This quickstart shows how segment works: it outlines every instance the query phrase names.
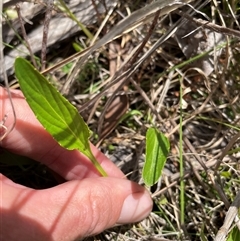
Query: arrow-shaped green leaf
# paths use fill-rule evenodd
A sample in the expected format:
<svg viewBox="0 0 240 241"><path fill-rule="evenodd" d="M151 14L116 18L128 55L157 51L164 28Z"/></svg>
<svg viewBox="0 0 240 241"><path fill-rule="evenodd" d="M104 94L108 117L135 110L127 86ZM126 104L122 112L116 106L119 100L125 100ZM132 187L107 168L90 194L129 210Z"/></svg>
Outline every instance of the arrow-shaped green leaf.
<svg viewBox="0 0 240 241"><path fill-rule="evenodd" d="M155 128L149 128L146 135L146 160L143 169L142 176L144 181L146 185L151 186L155 184L159 179L161 175L163 169L170 149L170 144L168 139L164 134L160 132Z"/></svg>
<svg viewBox="0 0 240 241"><path fill-rule="evenodd" d="M26 60L22 58L17 58L15 61L15 73L27 102L37 118L43 126L61 146L69 150L77 149L80 151L90 159L98 170L103 176L107 175L95 158L91 151L89 143L90 130L74 106L67 100L50 84L46 78L42 75Z"/></svg>

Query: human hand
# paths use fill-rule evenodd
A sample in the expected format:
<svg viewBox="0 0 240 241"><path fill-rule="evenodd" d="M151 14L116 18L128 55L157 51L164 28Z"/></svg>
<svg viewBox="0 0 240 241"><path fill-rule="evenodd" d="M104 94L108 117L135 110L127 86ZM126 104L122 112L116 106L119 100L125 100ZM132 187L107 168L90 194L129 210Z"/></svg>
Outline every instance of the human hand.
<svg viewBox="0 0 240 241"><path fill-rule="evenodd" d="M14 183L6 177L0 174L0 240L7 241L17 240L20 241L31 240L38 241L70 241L96 234L116 224L133 223L141 220L147 216L152 208L152 200L148 192L142 187L137 184L125 179L123 173L95 147L91 145L92 150L97 159L108 174L108 177L100 177L94 166L86 157L76 150L72 151L67 150L59 146L45 130L37 120L26 102L21 92L14 90L12 96L17 118L14 130L9 134L0 142L0 146L18 154L27 156L46 165L67 180L67 182L52 188L41 190L36 190ZM4 114L8 114L5 125L10 126L13 121L12 113L10 103L5 90L0 87L0 122L3 118Z"/></svg>

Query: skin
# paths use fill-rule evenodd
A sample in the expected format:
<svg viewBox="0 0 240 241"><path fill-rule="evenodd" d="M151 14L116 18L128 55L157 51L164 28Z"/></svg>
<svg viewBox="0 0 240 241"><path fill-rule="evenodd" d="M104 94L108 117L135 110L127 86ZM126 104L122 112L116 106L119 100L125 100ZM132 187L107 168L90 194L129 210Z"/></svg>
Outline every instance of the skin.
<svg viewBox="0 0 240 241"><path fill-rule="evenodd" d="M0 143L0 147L21 155L27 156L46 165L60 175L67 181L55 187L42 190L35 190L15 183L0 173L0 240L7 241L17 240L20 241L30 240L61 241L70 241L79 239L87 236L94 235L116 224L121 224L137 222L147 217L152 208L152 200L147 190L137 184L126 179L121 171L102 153L95 147L91 145L94 154L108 174L108 177L100 177L95 169L90 162L78 151L68 151L59 146L44 129L35 117L25 100L21 92L14 90L12 96L17 118L16 124L12 132L7 135ZM13 122L13 116L8 96L6 91L0 87L0 123L4 117L4 113L8 115L4 125L9 128ZM0 132L2 136L4 130L1 127Z"/></svg>

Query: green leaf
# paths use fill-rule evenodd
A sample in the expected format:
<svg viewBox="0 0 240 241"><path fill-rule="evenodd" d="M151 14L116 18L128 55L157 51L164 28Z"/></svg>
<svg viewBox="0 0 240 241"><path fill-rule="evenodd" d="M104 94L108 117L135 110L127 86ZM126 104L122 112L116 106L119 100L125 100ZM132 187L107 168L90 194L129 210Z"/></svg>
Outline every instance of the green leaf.
<svg viewBox="0 0 240 241"><path fill-rule="evenodd" d="M164 166L170 149L170 144L168 139L164 134L160 132L155 128L149 128L146 135L146 160L143 169L142 177L146 185L151 186L155 184L159 179L161 175Z"/></svg>
<svg viewBox="0 0 240 241"><path fill-rule="evenodd" d="M240 240L240 232L237 226L235 226L230 232L228 236L227 241L236 241Z"/></svg>
<svg viewBox="0 0 240 241"><path fill-rule="evenodd" d="M77 149L89 158L104 177L106 174L97 161L91 151L89 143L90 130L74 106L67 100L48 82L46 78L42 75L26 60L22 58L17 58L15 61L15 73L27 102L37 118L43 126L61 146L69 150Z"/></svg>

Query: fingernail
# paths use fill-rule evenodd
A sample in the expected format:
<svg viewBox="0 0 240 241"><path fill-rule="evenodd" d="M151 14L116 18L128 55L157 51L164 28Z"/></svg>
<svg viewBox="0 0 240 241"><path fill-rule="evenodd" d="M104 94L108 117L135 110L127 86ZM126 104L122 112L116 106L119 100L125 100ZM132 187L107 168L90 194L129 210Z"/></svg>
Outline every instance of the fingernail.
<svg viewBox="0 0 240 241"><path fill-rule="evenodd" d="M147 217L151 211L153 203L152 204L152 199L146 189L145 192L130 194L125 200L122 209L119 219L117 223L122 224L136 222L140 221Z"/></svg>

